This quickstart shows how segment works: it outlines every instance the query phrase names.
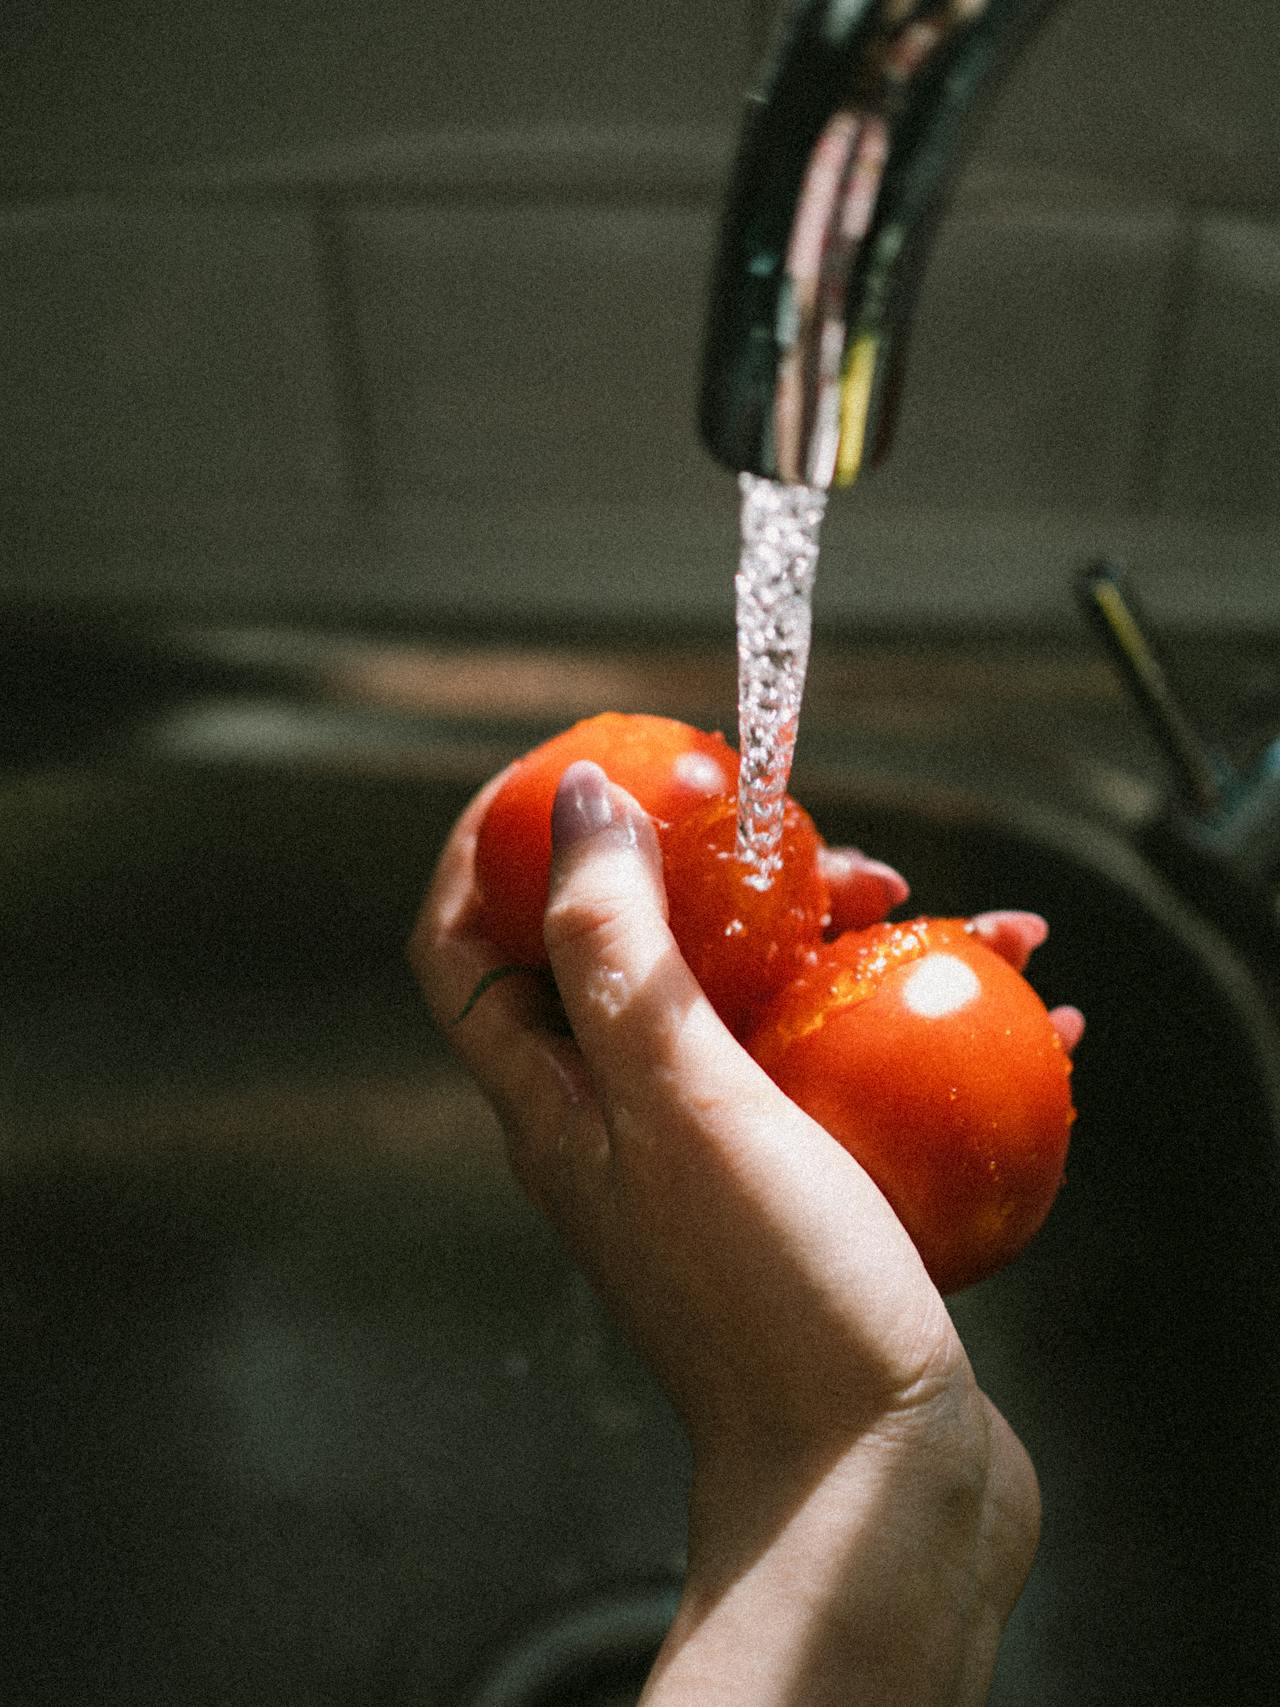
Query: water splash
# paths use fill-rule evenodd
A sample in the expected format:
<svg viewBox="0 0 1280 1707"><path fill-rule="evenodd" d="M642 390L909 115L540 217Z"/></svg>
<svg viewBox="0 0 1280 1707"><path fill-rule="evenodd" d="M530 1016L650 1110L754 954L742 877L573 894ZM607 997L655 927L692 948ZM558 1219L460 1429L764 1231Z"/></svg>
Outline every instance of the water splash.
<svg viewBox="0 0 1280 1707"><path fill-rule="evenodd" d="M826 493L803 485L788 485L744 473L738 477L742 494L740 567L736 578L740 773L739 777L737 851L739 859L752 869L747 881L767 890L781 864L780 843L784 803L792 764L810 646L811 602Z"/></svg>

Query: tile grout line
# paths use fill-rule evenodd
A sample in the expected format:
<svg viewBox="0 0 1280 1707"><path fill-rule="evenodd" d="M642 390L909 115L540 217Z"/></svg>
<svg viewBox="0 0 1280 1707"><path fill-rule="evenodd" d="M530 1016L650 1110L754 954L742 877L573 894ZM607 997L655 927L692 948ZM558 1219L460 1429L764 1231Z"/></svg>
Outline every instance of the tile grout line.
<svg viewBox="0 0 1280 1707"><path fill-rule="evenodd" d="M1197 265L1202 241L1202 213L1197 209L1184 209L1173 246L1168 285L1155 327L1150 355L1151 367L1140 437L1134 453L1130 475L1129 510L1135 514L1153 513L1161 509L1161 490L1167 457L1171 418L1183 375L1186 342L1196 302Z"/></svg>
<svg viewBox="0 0 1280 1707"><path fill-rule="evenodd" d="M372 525L383 511L385 496L385 480L378 453L370 383L365 360L340 206L323 193L308 199L316 247L317 270L331 367L347 497L364 527Z"/></svg>

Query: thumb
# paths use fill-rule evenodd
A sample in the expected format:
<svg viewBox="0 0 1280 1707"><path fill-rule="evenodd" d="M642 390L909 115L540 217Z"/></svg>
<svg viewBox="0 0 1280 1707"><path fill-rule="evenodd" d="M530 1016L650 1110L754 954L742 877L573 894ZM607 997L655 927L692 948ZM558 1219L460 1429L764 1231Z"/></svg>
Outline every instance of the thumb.
<svg viewBox="0 0 1280 1707"><path fill-rule="evenodd" d="M693 1025L697 1049L717 1053L731 1042L678 951L669 930L661 856L654 827L647 814L594 763L579 760L564 773L556 796L552 819L553 858L549 902L544 926L547 951L566 1012L578 1043L607 1086L628 1097L635 1092L634 1079L653 1063L653 1046L675 1042L675 1032Z"/></svg>

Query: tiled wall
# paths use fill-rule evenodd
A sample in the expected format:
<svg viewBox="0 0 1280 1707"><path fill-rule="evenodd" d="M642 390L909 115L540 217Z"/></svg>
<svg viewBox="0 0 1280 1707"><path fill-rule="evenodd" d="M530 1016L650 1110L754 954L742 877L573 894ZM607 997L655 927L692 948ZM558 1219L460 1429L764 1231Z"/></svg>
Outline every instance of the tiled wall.
<svg viewBox="0 0 1280 1707"><path fill-rule="evenodd" d="M728 622L734 531L734 482L700 450L692 422L705 278L746 72L766 8L752 0L661 0L622 10L575 0L515 9L504 0L398 0L161 7L68 0L59 8L17 6L0 25L7 91L0 112L0 594L52 601L115 596L178 610L555 623L571 612L630 623ZM892 464L832 508L819 606L828 623L924 617L1026 622L1070 621L1064 576L1079 558L1109 548L1141 569L1150 603L1175 620L1280 625L1280 8L1271 0L1173 0L1158 13L1132 0L1068 0L1033 46L994 115L938 243L921 304L906 407Z"/></svg>

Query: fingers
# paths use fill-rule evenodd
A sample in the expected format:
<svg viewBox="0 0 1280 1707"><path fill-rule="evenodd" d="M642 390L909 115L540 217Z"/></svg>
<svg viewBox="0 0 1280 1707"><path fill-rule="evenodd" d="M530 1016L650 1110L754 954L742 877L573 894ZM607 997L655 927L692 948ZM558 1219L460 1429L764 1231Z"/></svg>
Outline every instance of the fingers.
<svg viewBox="0 0 1280 1707"><path fill-rule="evenodd" d="M652 823L625 792L611 785L599 766L582 760L567 769L556 797L552 820L553 856L551 890L545 925L547 950L571 1028L609 1099L630 1103L648 1096L652 1068L677 1050L689 1055L690 1047L679 1043L680 1033L692 1025L697 1046L708 1050L712 1059L725 1052L727 1036L677 950L666 924L666 906L660 854Z"/></svg>
<svg viewBox="0 0 1280 1707"><path fill-rule="evenodd" d="M1061 1005L1050 1011L1049 1018L1064 1048L1069 1055L1074 1053L1084 1034L1086 1024L1084 1016L1080 1009L1069 1005Z"/></svg>
<svg viewBox="0 0 1280 1707"><path fill-rule="evenodd" d="M410 962L419 977L427 1004L448 1040L464 1054L478 1027L470 1026L464 1032L454 1030L460 1015L466 1010L481 980L498 969L498 958L488 945L468 932L468 915L475 898L474 861L477 830L491 799L504 780L500 774L473 799L455 827L437 865L407 950ZM495 1003L475 1004L475 1011L498 1004L509 1013L539 1001L536 979L523 978L511 981L500 993L494 989Z"/></svg>
<svg viewBox="0 0 1280 1707"><path fill-rule="evenodd" d="M1033 951L1044 943L1048 935L1048 924L1040 915L1030 912L1010 910L998 910L977 915L970 921L969 929L1018 971L1024 971Z"/></svg>
<svg viewBox="0 0 1280 1707"><path fill-rule="evenodd" d="M1019 972L1024 971L1032 953L1047 939L1049 927L1041 915L1025 911L999 910L975 916L970 922L970 929ZM1080 1042L1085 1030L1085 1017L1077 1007L1062 1005L1051 1010L1049 1017L1058 1036L1068 1054L1072 1054Z"/></svg>
<svg viewBox="0 0 1280 1707"><path fill-rule="evenodd" d="M895 869L852 848L822 848L819 857L820 869L829 886L831 901L831 919L828 934L832 936L881 922L888 913L905 902L910 893L908 884Z"/></svg>
<svg viewBox="0 0 1280 1707"><path fill-rule="evenodd" d="M474 900L474 853L478 826L503 777L498 776L473 800L456 826L440 858L408 948L408 958L442 1034L491 1103L505 1130L512 1168L529 1195L545 1209L545 1193L554 1187L560 1158L568 1152L566 1135L594 1131L577 1149L599 1149L599 1117L578 1051L556 1032L562 1026L558 1000L546 974L503 969L495 951L468 930L468 916Z"/></svg>

